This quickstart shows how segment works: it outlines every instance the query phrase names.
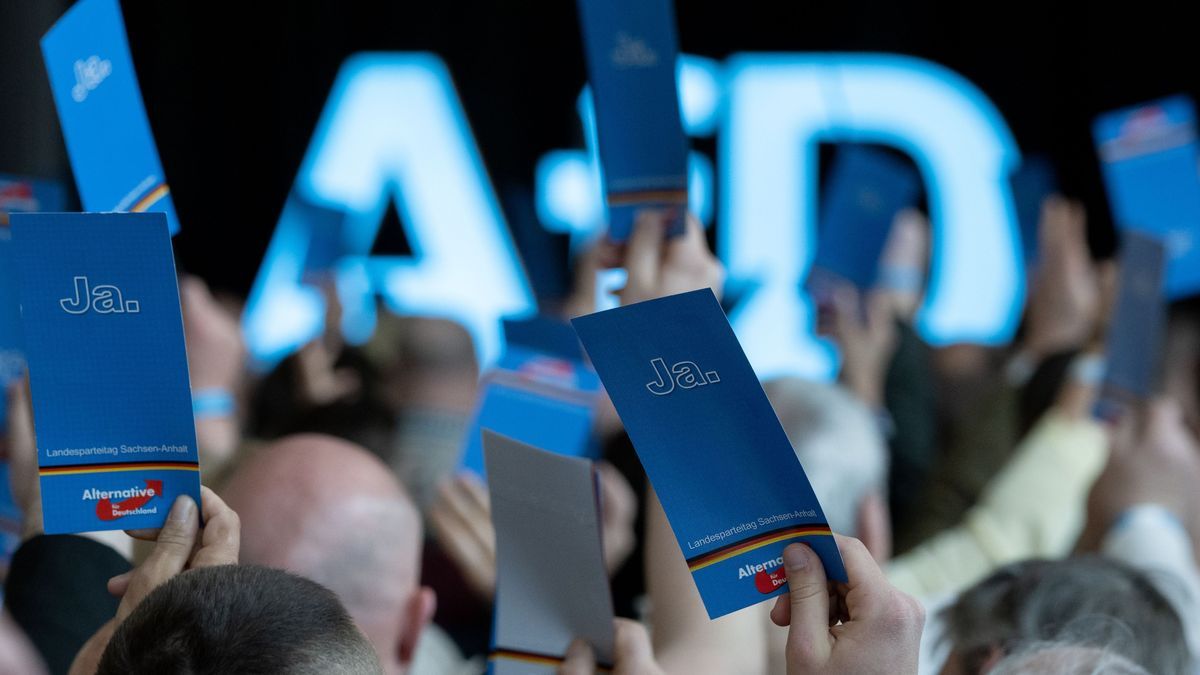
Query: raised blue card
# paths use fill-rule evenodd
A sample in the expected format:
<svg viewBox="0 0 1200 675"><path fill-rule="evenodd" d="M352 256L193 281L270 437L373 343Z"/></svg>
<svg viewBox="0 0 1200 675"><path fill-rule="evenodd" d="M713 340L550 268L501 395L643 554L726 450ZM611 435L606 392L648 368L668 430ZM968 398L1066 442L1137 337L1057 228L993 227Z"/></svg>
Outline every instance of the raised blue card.
<svg viewBox="0 0 1200 675"><path fill-rule="evenodd" d="M875 285L881 255L892 227L893 220L899 211L916 203L921 183L920 178L910 164L882 150L863 146L844 146L838 152L821 201L819 225L819 241L813 265L812 284L818 287L834 278L852 284L860 290L866 290Z"/></svg>
<svg viewBox="0 0 1200 675"><path fill-rule="evenodd" d="M596 112L597 139L609 217L609 237L617 242L628 239L637 211L642 208L670 208L675 214L669 234L681 233L687 206L687 138L683 129L676 85L677 42L671 0L578 0L579 17L586 51L589 79Z"/></svg>
<svg viewBox="0 0 1200 675"><path fill-rule="evenodd" d="M1042 156L1025 157L1021 164L1010 177L1010 181L1022 243L1022 251L1027 271L1037 259L1040 234L1041 213L1043 202L1057 190L1056 174L1049 160Z"/></svg>
<svg viewBox="0 0 1200 675"><path fill-rule="evenodd" d="M4 434L7 424L7 389L10 383L24 373L24 364L20 326L16 279L12 271L11 252L11 237L6 225L8 214L22 212L63 211L66 206L66 192L59 182L12 175L0 174L0 434Z"/></svg>
<svg viewBox="0 0 1200 675"><path fill-rule="evenodd" d="M596 448L591 432L600 384L598 376L584 361L583 352L572 328L563 322L546 317L537 317L528 321L505 321L506 349L497 366L483 376L479 402L467 436L462 466L482 476L484 472L482 429L488 429L522 442L563 455L578 457L594 457Z"/></svg>
<svg viewBox="0 0 1200 675"><path fill-rule="evenodd" d="M715 618L787 592L781 552L791 542L805 542L818 553L830 579L846 581L846 573L826 519L790 443L714 295L706 289L645 302L577 318L572 322L621 418L669 520L710 617Z"/></svg>
<svg viewBox="0 0 1200 675"><path fill-rule="evenodd" d="M19 303L16 284L16 277L13 273L11 236L8 227L0 225L0 435L7 430L7 390L11 383L22 375L24 370L23 342L20 324Z"/></svg>
<svg viewBox="0 0 1200 675"><path fill-rule="evenodd" d="M141 96L118 0L79 0L41 40L43 55L80 198L85 210L108 212L165 212L172 236L180 228Z"/></svg>
<svg viewBox="0 0 1200 675"><path fill-rule="evenodd" d="M13 260L20 292L21 316L32 395L46 533L161 527L176 496L188 493L199 503L199 469L187 361L173 255L165 216L160 213L137 214L13 214Z"/></svg>
<svg viewBox="0 0 1200 675"><path fill-rule="evenodd" d="M1103 419L1115 419L1129 406L1150 398L1154 393L1160 373L1167 320L1167 304L1164 294L1166 253L1161 242L1150 236L1131 231L1123 234L1120 253L1118 290L1106 346L1106 370L1096 414Z"/></svg>
<svg viewBox="0 0 1200 675"><path fill-rule="evenodd" d="M1093 133L1101 160L1104 179L1115 222L1121 229L1142 232L1160 240L1166 248L1168 259L1165 286L1167 297L1173 299L1200 293L1200 182L1195 107L1187 96L1175 96L1100 116L1094 123Z"/></svg>
<svg viewBox="0 0 1200 675"><path fill-rule="evenodd" d="M63 185L56 181L0 173L0 213L27 212L54 212L66 210L66 193Z"/></svg>

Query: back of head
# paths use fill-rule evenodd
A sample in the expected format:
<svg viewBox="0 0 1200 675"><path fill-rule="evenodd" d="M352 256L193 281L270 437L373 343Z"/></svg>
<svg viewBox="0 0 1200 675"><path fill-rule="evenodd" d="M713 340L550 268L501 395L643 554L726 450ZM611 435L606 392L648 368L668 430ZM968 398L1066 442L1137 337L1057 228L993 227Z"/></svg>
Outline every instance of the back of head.
<svg viewBox="0 0 1200 675"><path fill-rule="evenodd" d="M1122 656L1099 648L1047 643L1005 658L990 671L988 675L1150 675L1148 671Z"/></svg>
<svg viewBox="0 0 1200 675"><path fill-rule="evenodd" d="M405 629L405 607L418 586L422 530L418 512L389 468L367 450L342 440L323 435L309 434L286 437L261 449L236 467L221 494L241 518L241 561L287 570L314 580L336 593L353 618L385 655L394 652L392 641Z"/></svg>
<svg viewBox="0 0 1200 675"><path fill-rule="evenodd" d="M250 432L255 438L274 439L301 433L322 433L362 445L377 453L385 453L394 430L394 416L383 400L385 389L379 372L359 349L349 348L340 353L331 368L331 373L339 373L356 384L328 400L310 400L306 393L306 376L299 355L292 355L282 361L256 385L251 396Z"/></svg>
<svg viewBox="0 0 1200 675"><path fill-rule="evenodd" d="M888 470L888 454L876 420L864 405L840 387L792 378L784 378L766 383L765 389L822 506L832 530L857 537L856 522L859 506L868 495L885 496Z"/></svg>
<svg viewBox="0 0 1200 675"><path fill-rule="evenodd" d="M98 675L169 673L196 675L280 673L286 675L315 675L325 673L376 674L381 672L375 653L333 593L312 581L282 571L256 566L227 565L194 569L180 574L153 591L115 631L99 665Z"/></svg>
<svg viewBox="0 0 1200 675"><path fill-rule="evenodd" d="M993 653L1013 654L1041 642L1052 641L1060 644L1094 648L1125 657L1150 672L1162 675L1187 673L1190 659L1181 621L1169 602L1143 574L1123 563L1093 555L1054 561L1030 560L1007 565L965 592L942 614L951 646L967 673L979 673Z"/></svg>
<svg viewBox="0 0 1200 675"><path fill-rule="evenodd" d="M419 587L423 527L417 509L390 467L364 447L326 434L307 433L283 437L242 459L223 487L222 496L241 518L241 561L290 571L318 582L335 593L375 649L381 664L390 674L408 671L436 605L432 591ZM472 393L475 385L473 372L470 381Z"/></svg>

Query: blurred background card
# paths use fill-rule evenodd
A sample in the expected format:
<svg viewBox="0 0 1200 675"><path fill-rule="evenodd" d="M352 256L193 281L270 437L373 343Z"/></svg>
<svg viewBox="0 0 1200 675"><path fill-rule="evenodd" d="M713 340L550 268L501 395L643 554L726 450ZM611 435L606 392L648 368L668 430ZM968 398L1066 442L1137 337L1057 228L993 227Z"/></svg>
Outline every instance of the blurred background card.
<svg viewBox="0 0 1200 675"><path fill-rule="evenodd" d="M31 386L46 533L161 527L176 496L187 493L199 504L199 466L175 265L165 217L161 213L145 214L14 214L12 218L14 267L20 280L21 317Z"/></svg>
<svg viewBox="0 0 1200 675"><path fill-rule="evenodd" d="M11 234L5 224L10 213L57 212L66 210L66 191L60 182L14 175L0 174L0 434L4 433L6 428L7 402L6 398L8 385L24 372L17 281L11 256Z"/></svg>
<svg viewBox="0 0 1200 675"><path fill-rule="evenodd" d="M556 319L540 316L526 321L504 321L506 345L498 366L483 375L478 405L466 439L462 466L482 476L484 472L482 432L484 428L562 455L593 458L598 449L592 441L591 430L600 385L599 376L585 363L581 346L571 326Z"/></svg>
<svg viewBox="0 0 1200 675"><path fill-rule="evenodd" d="M802 540L818 553L830 579L845 580L845 572L824 513L782 427L713 293L703 289L580 317L572 321L624 425L659 498L711 619L787 592L780 558L786 545Z"/></svg>
<svg viewBox="0 0 1200 675"><path fill-rule="evenodd" d="M1166 248L1168 258L1165 285L1167 298L1176 299L1200 292L1200 182L1195 105L1187 96L1175 96L1101 115L1094 123L1093 132L1101 161L1104 179L1115 222L1121 230L1142 232L1160 240Z"/></svg>
<svg viewBox="0 0 1200 675"><path fill-rule="evenodd" d="M616 242L628 239L638 208L671 208L675 215L669 234L681 233L687 208L688 144L682 125L676 82L678 51L672 0L577 0L596 115L598 143L609 218L608 236Z"/></svg>
<svg viewBox="0 0 1200 675"><path fill-rule="evenodd" d="M285 211L281 219L295 219L297 227L308 235L304 266L304 273L318 275L332 272L341 258L347 253L345 226L346 214L342 211L315 204L304 198L299 191L293 190L289 194L284 207Z"/></svg>
<svg viewBox="0 0 1200 675"><path fill-rule="evenodd" d="M1057 191L1057 179L1053 166L1045 156L1036 155L1023 158L1021 165L1012 173L1010 180L1026 271L1030 270L1037 259L1039 242L1039 229L1043 201Z"/></svg>
<svg viewBox="0 0 1200 675"><path fill-rule="evenodd" d="M1111 419L1126 405L1148 400L1155 390L1160 372L1167 317L1167 307L1163 286L1166 256L1162 243L1152 237L1131 230L1123 235L1119 272L1118 293L1107 339L1106 368L1098 410L1100 417Z"/></svg>
<svg viewBox="0 0 1200 675"><path fill-rule="evenodd" d="M7 390L9 385L24 373L23 343L20 322L20 311L16 276L13 271L11 234L7 226L0 226L0 435L7 430Z"/></svg>
<svg viewBox="0 0 1200 675"><path fill-rule="evenodd" d="M107 212L165 212L172 236L179 231L179 224L142 99L118 0L79 0L42 39L42 51L79 195L85 210Z"/></svg>
<svg viewBox="0 0 1200 675"><path fill-rule="evenodd" d="M911 164L882 149L858 145L840 146L820 201L819 238L809 285L819 299L823 291L838 280L851 283L861 291L869 290L876 282L880 258L897 212L916 204L921 188L920 178Z"/></svg>
<svg viewBox="0 0 1200 675"><path fill-rule="evenodd" d="M483 432L493 522L496 535L497 590L490 670L497 675L556 673L569 644L576 638L589 642L601 664L613 663L613 604L602 550L598 478L590 461L547 452L488 430Z"/></svg>
<svg viewBox="0 0 1200 675"><path fill-rule="evenodd" d="M17 212L56 212L66 210L66 193L62 184L56 181L14 175L0 174L0 213L6 214Z"/></svg>

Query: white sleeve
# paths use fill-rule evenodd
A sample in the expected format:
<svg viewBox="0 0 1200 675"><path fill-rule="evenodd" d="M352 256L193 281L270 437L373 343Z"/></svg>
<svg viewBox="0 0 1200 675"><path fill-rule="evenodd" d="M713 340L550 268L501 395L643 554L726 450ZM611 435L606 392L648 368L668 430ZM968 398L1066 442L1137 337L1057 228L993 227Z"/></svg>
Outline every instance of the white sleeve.
<svg viewBox="0 0 1200 675"><path fill-rule="evenodd" d="M1129 508L1116 520L1104 537L1101 547L1102 554L1126 563L1142 571L1175 609L1181 619L1194 663L1200 663L1200 574L1197 568L1188 532L1175 514L1160 504L1144 503Z"/></svg>

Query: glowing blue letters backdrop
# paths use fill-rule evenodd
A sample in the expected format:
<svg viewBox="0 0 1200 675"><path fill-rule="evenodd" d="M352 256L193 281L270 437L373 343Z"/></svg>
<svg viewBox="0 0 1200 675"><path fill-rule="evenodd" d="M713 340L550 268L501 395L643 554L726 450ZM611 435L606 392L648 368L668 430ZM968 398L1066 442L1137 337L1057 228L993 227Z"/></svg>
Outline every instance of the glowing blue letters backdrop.
<svg viewBox="0 0 1200 675"><path fill-rule="evenodd" d="M1001 115L979 90L954 72L924 60L885 54L740 54L723 63L691 56L681 57L678 77L684 129L695 137L719 134L717 162L694 150L689 159L691 207L707 226L716 218L718 250L733 280L753 289L735 309L730 319L760 377L792 374L828 378L836 372L836 353L812 335L812 310L801 288L816 245L817 148L822 141L887 144L911 156L924 178L933 229L933 251L927 296L917 318L919 332L935 346L957 342L1002 343L1015 331L1024 291L1020 241L1008 176L1020 163L1020 153ZM324 303L318 291L303 284L304 262L312 236L295 199L346 213L335 277L344 312L342 329L352 343L368 339L374 324L374 297L379 294L392 312L453 318L471 331L484 366L500 355L500 318L531 313L536 306L447 70L438 57L426 54L371 54L352 57L342 68L256 281L244 322L251 351L264 366L286 355L321 330ZM590 95L585 87L577 105L588 148L550 151L536 167L537 213L547 230L569 234L577 247L603 231L603 200ZM413 258L369 256L387 203L394 198L414 251ZM714 176L719 173L722 203L714 210Z"/></svg>

